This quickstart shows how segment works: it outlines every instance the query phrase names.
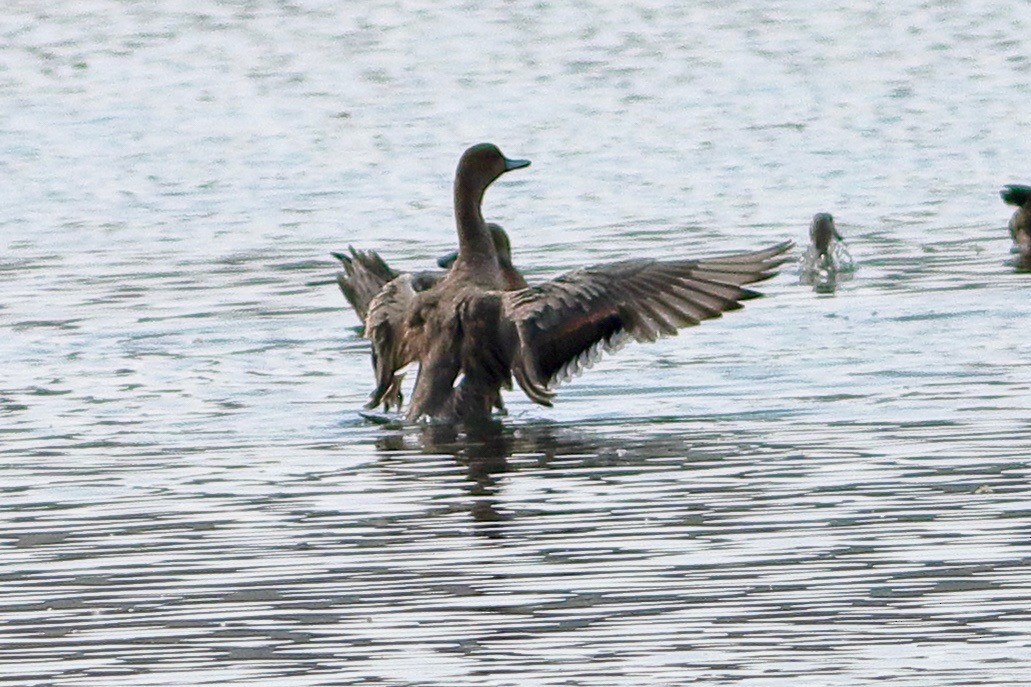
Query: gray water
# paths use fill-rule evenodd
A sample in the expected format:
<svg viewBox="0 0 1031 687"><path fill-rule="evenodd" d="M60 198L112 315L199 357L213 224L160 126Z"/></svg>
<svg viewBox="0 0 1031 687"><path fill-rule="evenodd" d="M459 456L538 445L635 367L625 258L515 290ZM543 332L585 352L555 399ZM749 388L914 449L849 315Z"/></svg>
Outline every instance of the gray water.
<svg viewBox="0 0 1031 687"><path fill-rule="evenodd" d="M1000 184L1031 181L1031 72L1026 45L1031 26L1025 3L895 2L882 5L657 1L628 3L264 2L58 0L6 3L0 21L0 683L15 685L791 685L1026 685L1031 683L1031 365L1031 277L1010 267ZM833 212L858 269L832 296L798 284L791 265L742 311L651 346L631 346L563 388L553 410L511 393L502 430L454 436L444 429L375 427L356 415L372 386L367 347L334 285L330 249L377 248L396 267L417 270L454 245L450 179L462 148L485 139L534 165L506 176L487 193L485 214L511 231L516 261L534 282L577 266L639 255L698 256L804 238L813 212Z"/></svg>

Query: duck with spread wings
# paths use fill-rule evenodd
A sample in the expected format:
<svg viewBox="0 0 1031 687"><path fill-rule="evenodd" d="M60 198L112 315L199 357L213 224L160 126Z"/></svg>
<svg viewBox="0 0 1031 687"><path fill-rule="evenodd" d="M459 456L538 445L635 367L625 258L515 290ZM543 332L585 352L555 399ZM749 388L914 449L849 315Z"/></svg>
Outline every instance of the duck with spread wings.
<svg viewBox="0 0 1031 687"><path fill-rule="evenodd" d="M431 288L418 292L403 280L393 281L371 302L365 332L373 343L378 385L368 407L375 407L395 384L397 371L413 362L420 366L407 416L409 420L473 421L487 418L500 401L501 388L511 388L513 377L531 400L551 406L556 384L580 372L604 351L613 351L629 340L649 342L742 307L741 302L761 295L745 286L772 277L793 244L789 241L762 250L706 259L665 261L636 259L579 269L539 285L507 291L494 246L480 210L484 190L503 173L528 166L529 161L508 159L492 143L470 147L460 158L455 180L454 199L459 242L458 256L448 273Z"/></svg>

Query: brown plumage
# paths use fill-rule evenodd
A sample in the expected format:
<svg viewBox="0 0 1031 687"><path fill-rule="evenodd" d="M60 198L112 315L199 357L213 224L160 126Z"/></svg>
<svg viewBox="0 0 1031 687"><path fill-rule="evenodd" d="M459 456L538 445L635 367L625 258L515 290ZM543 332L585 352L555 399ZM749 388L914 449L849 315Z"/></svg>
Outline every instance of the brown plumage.
<svg viewBox="0 0 1031 687"><path fill-rule="evenodd" d="M371 302L387 283L397 278L401 274L389 267L379 254L372 250L357 250L348 245L349 256L335 251L330 253L342 263L343 271L336 273L336 281L343 295L364 325ZM522 288L527 286L525 279L512 263L509 237L502 227L494 223L486 223L491 235L508 289ZM443 270L416 272L412 274L411 285L415 291L423 291L434 285L444 274ZM441 268L449 268L457 257L457 252L439 258L438 263Z"/></svg>
<svg viewBox="0 0 1031 687"><path fill-rule="evenodd" d="M554 384L570 379L592 365L603 353L616 351L629 340L649 343L661 337L675 335L678 330L741 308L741 301L762 295L744 286L772 277L792 244L785 242L761 251L700 260L662 261L642 259L625 261L578 270L541 285L505 296L505 313L518 335L512 362L515 379L533 401L550 406Z"/></svg>
<svg viewBox="0 0 1031 687"><path fill-rule="evenodd" d="M348 246L349 255L335 252L330 253L342 263L343 271L337 273L336 280L341 291L356 313L360 321L365 322L370 302L387 283L398 277L399 273L389 267L374 250L360 251Z"/></svg>
<svg viewBox="0 0 1031 687"><path fill-rule="evenodd" d="M437 284L444 277L445 271L406 273L399 274L390 269L374 251L357 251L350 248L351 258L333 253L345 265L345 272L338 273L337 280L343 293L363 322L366 337L372 341L372 361L377 385L366 407L370 409L382 404L385 410L400 409L403 399L400 387L404 376L396 372L411 362L411 352L406 348L404 336L406 313L415 294L426 290ZM498 265L501 271L504 290L524 288L528 285L525 279L512 263L509 237L500 225L485 223L496 252ZM440 267L450 268L458 257L457 253L439 258ZM499 409L504 409L499 394L494 405ZM388 270L395 275L391 280L382 281Z"/></svg>
<svg viewBox="0 0 1031 687"><path fill-rule="evenodd" d="M480 211L483 192L502 173L529 165L527 161L509 160L493 145L481 144L468 149L460 159L455 182L455 209L460 252L450 272L429 290L419 293L398 283L398 292L389 298L377 296L370 309L367 329L381 364L378 373L379 384L369 406L375 406L390 390L399 368L411 362L419 362L418 376L407 419L479 420L488 417L503 388L511 388L513 376L532 401L550 406L555 384L587 368L601 352L618 348L627 340L649 342L741 307L741 301L761 295L744 287L772 276L793 244L785 242L764 250L701 260L662 261L638 259L580 269L539 285L505 292L505 279ZM385 307L387 302L404 304L403 312Z"/></svg>

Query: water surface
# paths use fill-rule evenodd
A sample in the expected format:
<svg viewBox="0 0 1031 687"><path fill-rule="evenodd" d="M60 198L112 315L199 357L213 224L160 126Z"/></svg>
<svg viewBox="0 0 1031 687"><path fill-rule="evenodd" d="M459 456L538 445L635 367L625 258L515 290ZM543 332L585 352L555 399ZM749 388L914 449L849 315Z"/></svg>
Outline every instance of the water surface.
<svg viewBox="0 0 1031 687"><path fill-rule="evenodd" d="M460 2L167 2L156 5L99 1L12 4L0 19L0 328L0 683L15 685L626 685L1026 685L1031 679L1031 561L1029 277L1008 266L1008 211L995 194L1001 183L1029 182L1031 95L1024 6L907 2L869 8L799 3L506 4L493 9ZM831 295L815 293L787 269L741 312L652 346L630 346L561 390L554 410L509 393L504 426L470 434L370 426L356 415L372 385L367 348L335 287L306 285L332 277L331 249L376 247L397 268L421 269L454 244L449 183L460 150L483 139L534 165L506 176L487 193L485 214L511 231L516 261L534 282L578 265L642 255L693 256L804 239L812 213L832 211L859 269Z"/></svg>

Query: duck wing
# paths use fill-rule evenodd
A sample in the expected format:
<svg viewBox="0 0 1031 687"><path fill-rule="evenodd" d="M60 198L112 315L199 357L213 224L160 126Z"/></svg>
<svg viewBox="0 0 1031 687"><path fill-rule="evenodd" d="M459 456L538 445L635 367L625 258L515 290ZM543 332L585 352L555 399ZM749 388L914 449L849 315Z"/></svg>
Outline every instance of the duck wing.
<svg viewBox="0 0 1031 687"><path fill-rule="evenodd" d="M570 379L592 365L603 352L615 351L629 340L650 342L743 306L740 302L762 295L744 286L772 277L794 244L789 241L758 251L698 260L665 261L635 259L576 270L540 285L504 294L505 313L518 337L511 370L517 381L531 399L543 405L551 405L554 384Z"/></svg>
<svg viewBox="0 0 1031 687"><path fill-rule="evenodd" d="M400 386L403 376L396 373L415 360L413 347L409 345L408 314L418 291L415 275L405 273L386 283L371 300L365 322L365 337L372 342L372 361L377 385L365 407L372 410L382 403L388 412L392 405L399 409L401 405L401 395Z"/></svg>
<svg viewBox="0 0 1031 687"><path fill-rule="evenodd" d="M344 296L354 309L360 320L365 321L371 302L385 285L399 276L397 272L388 266L382 258L374 250L360 251L348 246L349 255L333 252L332 255L342 263L343 271L337 273L336 280Z"/></svg>

